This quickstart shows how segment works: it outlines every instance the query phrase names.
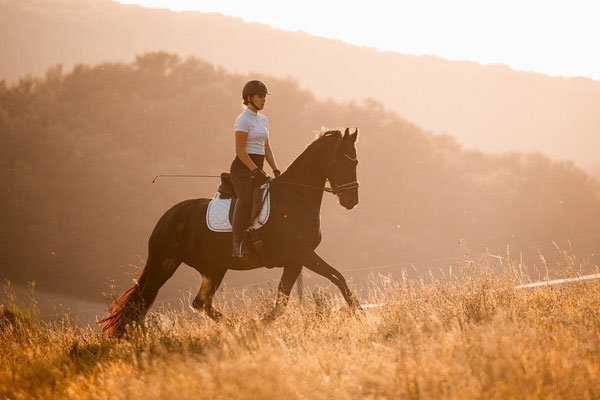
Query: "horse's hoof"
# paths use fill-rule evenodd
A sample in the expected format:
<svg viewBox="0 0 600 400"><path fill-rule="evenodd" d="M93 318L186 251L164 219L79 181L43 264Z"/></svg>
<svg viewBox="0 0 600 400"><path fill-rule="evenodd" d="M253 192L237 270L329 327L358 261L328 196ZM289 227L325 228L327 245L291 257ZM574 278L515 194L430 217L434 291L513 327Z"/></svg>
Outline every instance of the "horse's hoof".
<svg viewBox="0 0 600 400"><path fill-rule="evenodd" d="M234 323L229 319L225 317L223 317L217 321L221 324L222 324L229 329L234 329L235 327Z"/></svg>
<svg viewBox="0 0 600 400"><path fill-rule="evenodd" d="M277 317L278 315L279 314L273 311L262 317L261 321L264 325L268 325L273 322Z"/></svg>
<svg viewBox="0 0 600 400"><path fill-rule="evenodd" d="M360 304L354 304L350 306L350 309L353 315L357 316L363 316L367 314Z"/></svg>
<svg viewBox="0 0 600 400"><path fill-rule="evenodd" d="M221 313L215 310L214 310L208 315L215 323L220 324L222 324L231 327L233 327L233 323L230 319L226 317Z"/></svg>

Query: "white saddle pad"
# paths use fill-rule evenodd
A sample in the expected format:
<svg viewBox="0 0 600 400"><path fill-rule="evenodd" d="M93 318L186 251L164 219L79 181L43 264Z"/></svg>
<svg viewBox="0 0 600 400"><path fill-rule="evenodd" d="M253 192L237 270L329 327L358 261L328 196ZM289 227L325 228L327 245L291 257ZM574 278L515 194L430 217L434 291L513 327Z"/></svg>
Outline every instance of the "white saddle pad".
<svg viewBox="0 0 600 400"><path fill-rule="evenodd" d="M209 229L216 232L232 232L232 227L229 218L229 211L231 204L231 199L220 199L218 191L210 202L208 206L206 217L206 222ZM266 196L263 206L257 218L253 222L249 229L257 229L264 225L268 219L270 211L270 194L267 189L263 194L263 199ZM267 184L264 184L263 187L268 189Z"/></svg>

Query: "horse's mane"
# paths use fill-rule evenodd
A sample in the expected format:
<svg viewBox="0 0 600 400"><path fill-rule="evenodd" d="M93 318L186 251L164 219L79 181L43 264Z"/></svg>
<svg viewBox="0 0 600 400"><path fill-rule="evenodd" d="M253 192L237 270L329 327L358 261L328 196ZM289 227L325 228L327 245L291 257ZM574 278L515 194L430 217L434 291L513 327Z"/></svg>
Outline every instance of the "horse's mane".
<svg viewBox="0 0 600 400"><path fill-rule="evenodd" d="M332 129L323 131L316 134L316 138L310 143L306 147L293 161L288 168L288 169L301 160L307 154L317 145L321 143L325 140L330 137L337 136L341 136L341 131Z"/></svg>
<svg viewBox="0 0 600 400"><path fill-rule="evenodd" d="M307 146L303 152L296 158L296 160L300 159L300 158L318 144L322 143L325 139L329 137L341 135L341 131L339 130L328 130L317 133L316 138L309 144Z"/></svg>
<svg viewBox="0 0 600 400"><path fill-rule="evenodd" d="M299 157L305 153L311 148L315 146L318 143L322 142L325 138L333 136L341 135L341 131L339 130L332 130L334 129L330 130L322 131L316 134L315 140L308 145L307 146L303 152L301 153Z"/></svg>
<svg viewBox="0 0 600 400"><path fill-rule="evenodd" d="M341 131L339 130L335 130L331 129L333 130L328 130L317 133L316 138L317 141L318 139L326 136L330 136L336 134L340 134L341 136Z"/></svg>

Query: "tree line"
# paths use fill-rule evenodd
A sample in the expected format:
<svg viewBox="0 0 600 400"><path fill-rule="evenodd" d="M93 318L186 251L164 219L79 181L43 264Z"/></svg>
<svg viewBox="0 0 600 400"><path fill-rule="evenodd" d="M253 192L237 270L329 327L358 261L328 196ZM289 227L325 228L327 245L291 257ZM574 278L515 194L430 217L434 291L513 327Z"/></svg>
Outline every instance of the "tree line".
<svg viewBox="0 0 600 400"><path fill-rule="evenodd" d="M576 254L586 257L597 250L600 222L600 184L570 162L556 162L541 154L508 153L495 155L464 149L450 136L429 134L373 100L344 103L317 100L310 91L302 90L296 81L260 75L237 75L195 58L183 59L174 54L159 52L139 55L134 62L75 66L72 71L64 72L60 66L49 68L43 77L26 76L14 84L0 83L0 175L3 188L0 195L0 254L4 276L17 281L36 280L45 288L81 294L99 293L111 277L124 282L123 266L143 263L148 237L160 215L176 202L189 198L213 197L218 180L163 180L151 185L152 178L159 173L217 174L228 169L234 155L232 127L241 109L241 88L247 80L258 78L266 82L271 93L264 112L269 118L271 141L281 169L285 169L318 132L327 128L359 127L360 135L358 142L360 205L351 212L341 209L333 197L325 197L322 218L324 239L320 251L342 270L409 260L428 260L461 253L458 242L462 239L475 255L485 250L506 253L507 245L531 258L539 258L537 252L553 242L564 248L570 239ZM417 268L431 268L435 263L423 261Z"/></svg>

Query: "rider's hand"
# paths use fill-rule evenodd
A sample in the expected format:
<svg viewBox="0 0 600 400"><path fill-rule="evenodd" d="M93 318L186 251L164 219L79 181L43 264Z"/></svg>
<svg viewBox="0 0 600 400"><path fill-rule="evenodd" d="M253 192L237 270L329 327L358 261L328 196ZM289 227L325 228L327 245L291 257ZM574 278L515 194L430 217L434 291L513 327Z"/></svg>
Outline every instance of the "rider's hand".
<svg viewBox="0 0 600 400"><path fill-rule="evenodd" d="M280 170L278 169L274 169L273 172L275 178L279 177L281 174Z"/></svg>
<svg viewBox="0 0 600 400"><path fill-rule="evenodd" d="M258 183L257 184L261 185L266 182L271 180L271 177L263 170L259 168L255 168L252 172L252 178L256 180L254 181Z"/></svg>

